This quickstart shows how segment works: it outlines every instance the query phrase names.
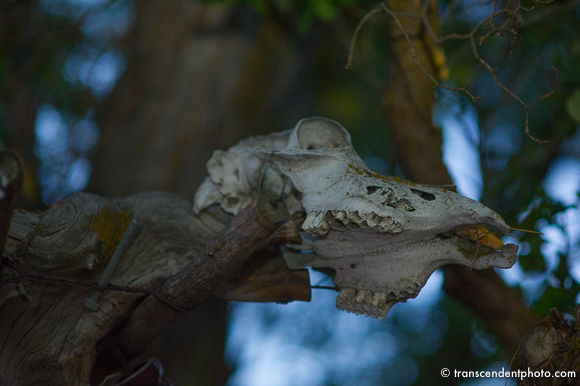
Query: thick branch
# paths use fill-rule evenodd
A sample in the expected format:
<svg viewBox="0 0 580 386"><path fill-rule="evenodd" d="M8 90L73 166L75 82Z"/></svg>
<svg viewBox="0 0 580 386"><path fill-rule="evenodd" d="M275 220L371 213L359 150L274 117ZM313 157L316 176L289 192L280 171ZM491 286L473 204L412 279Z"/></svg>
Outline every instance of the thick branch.
<svg viewBox="0 0 580 386"><path fill-rule="evenodd" d="M244 247L253 249L275 231L270 223L251 223L252 219L280 220L284 216L270 217L262 211L232 220L232 224L205 250L205 254L198 255L225 225L206 212L194 216L191 202L177 196L165 193L147 193L120 200L110 201L92 194L78 193L64 198L42 213L15 211L4 255L27 271L55 276L97 281L132 218L139 217L142 228L132 245L123 256L111 280L114 285L154 289L167 282L162 288L166 296L178 301L178 305L190 307L196 304L212 290L221 286L227 275L221 272L233 273L251 252L241 251ZM18 298L10 298L0 308L0 385L26 385L33 381L43 380L50 385L87 384L96 355L95 345L122 321L127 319L136 307L145 319L156 321L157 313L172 312L167 306L156 303L150 308L154 315L145 315L138 305L144 299L144 294L107 291L100 301L101 308L98 312L89 311L83 303L93 290L87 287L66 285L62 283L35 280L22 282L31 300L26 304ZM140 335L133 331L133 337L144 343L147 335ZM189 267L172 281L165 281L185 268L190 263ZM175 295L192 290L191 295L183 294L183 298ZM174 292L167 288L173 283L177 286ZM231 266L228 256L237 263ZM238 241L230 242L228 237L233 237Z"/></svg>
<svg viewBox="0 0 580 386"><path fill-rule="evenodd" d="M212 240L197 257L182 270L168 280L159 288L159 292L170 301L186 309L193 308L209 295L211 291L229 276L239 270L248 257L284 223L289 216L286 206L282 200L275 202L276 197L271 194L263 194L233 219L231 223ZM168 308L150 295L135 310L118 335L119 347L129 357L139 354L153 338L159 334L172 320L180 315L177 311Z"/></svg>
<svg viewBox="0 0 580 386"><path fill-rule="evenodd" d="M474 311L479 316L502 338L509 350L509 355L513 354L516 350L522 337L537 320L537 317L522 304L516 292L511 288L507 287L501 279L492 269L479 271L469 271L459 265L450 265L443 268L445 274L444 289L446 293Z"/></svg>

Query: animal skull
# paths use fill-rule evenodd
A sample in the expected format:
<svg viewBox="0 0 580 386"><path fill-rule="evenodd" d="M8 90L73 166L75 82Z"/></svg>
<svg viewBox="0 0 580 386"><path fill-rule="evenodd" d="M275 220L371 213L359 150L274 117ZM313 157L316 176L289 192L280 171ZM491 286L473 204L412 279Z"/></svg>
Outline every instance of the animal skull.
<svg viewBox="0 0 580 386"><path fill-rule="evenodd" d="M289 246L284 255L289 268L310 267L333 270L333 282L340 290L336 302L337 308L383 319L394 304L416 296L434 271L445 264L462 264L471 267L475 247L455 232L468 226L483 225L495 228L505 235L510 229L497 213L477 202L442 188L417 184L394 177L384 176L369 169L352 147L349 133L337 122L323 118L302 119L292 130L242 141L227 152L216 152L208 164L209 175L195 195L195 212L218 203L226 211L235 215L254 198L260 187L279 191L283 189L285 175L292 183L285 186L291 212L304 211L307 217L302 226L302 244ZM512 243L495 252L482 246L473 265L477 270L490 267L509 268L515 263L518 247Z"/></svg>

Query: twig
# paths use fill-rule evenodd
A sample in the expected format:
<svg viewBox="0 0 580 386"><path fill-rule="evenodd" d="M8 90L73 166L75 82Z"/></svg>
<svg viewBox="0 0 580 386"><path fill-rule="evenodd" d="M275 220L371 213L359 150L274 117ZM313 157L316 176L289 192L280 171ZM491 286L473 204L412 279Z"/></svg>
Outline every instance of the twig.
<svg viewBox="0 0 580 386"><path fill-rule="evenodd" d="M494 17L498 0L494 0L493 3L493 5L491 15L489 20L489 24L493 31L495 28L495 26L493 22Z"/></svg>
<svg viewBox="0 0 580 386"><path fill-rule="evenodd" d="M413 59L425 75L437 86L447 90L464 92L468 95L473 103L482 96L473 96L466 87L450 87L439 82L425 69L417 57L410 37L400 21L400 17L420 21L435 44L441 46L446 40L469 40L474 57L485 67L499 87L524 108L525 112L525 134L532 140L541 144L549 141L538 139L531 135L529 128L529 111L540 101L554 94L558 89L558 73L555 68L556 76L554 89L539 97L530 105L526 104L523 100L500 81L496 74L497 69L492 67L480 56L478 48L486 38L496 35L502 37L508 42L511 58L513 43L509 36L520 37L515 28L519 28L522 21L520 11L530 11L531 9L525 8L519 0L513 2L517 5L510 8L511 0L504 9L497 10L498 0L494 0L490 15L476 25L469 33L463 34L453 33L440 37L436 34L428 18L429 2L424 0L421 7L421 14L397 13L388 8L384 3L380 3L379 7L367 13L356 27L351 43L346 68L351 68L354 52L354 46L361 28L371 16L381 11L393 18L407 42ZM476 35L484 26L489 26L491 30L479 38L479 44L476 43ZM494 19L501 14L506 14L506 18L500 26L494 25ZM577 5L580 1L578 0L559 8L570 9ZM537 3L550 4L555 0L533 0Z"/></svg>
<svg viewBox="0 0 580 386"><path fill-rule="evenodd" d="M540 143L546 143L550 141L544 140L540 140L532 136L529 130L529 110L534 106L541 100L555 93L558 89L558 77L556 74L556 84L554 89L546 94L536 99L532 105L528 105L520 98L513 92L502 83L498 78L496 74L497 69L492 68L479 54L478 50L476 45L474 36L470 36L470 42L472 47L473 53L476 58L488 71L500 88L506 92L510 96L520 104L521 104L525 111L525 132L528 137L534 141Z"/></svg>
<svg viewBox="0 0 580 386"><path fill-rule="evenodd" d="M444 89L455 91L461 91L467 94L471 99L473 103L482 96L475 97L471 94L466 87L459 88L446 86L437 81L422 65L416 56L411 40L401 23L397 15L382 3L380 5L384 12L390 15L394 19L408 43L411 54L413 58L416 63L427 77L438 86Z"/></svg>
<svg viewBox="0 0 580 386"><path fill-rule="evenodd" d="M480 244L479 233L478 229L479 228L475 227L476 233L476 249L475 254L473 259L472 264L469 270L471 272L474 267L474 266L477 256Z"/></svg>
<svg viewBox="0 0 580 386"><path fill-rule="evenodd" d="M338 287L334 286L325 286L317 285L315 286L311 286L312 289L320 289L331 290L338 291Z"/></svg>
<svg viewBox="0 0 580 386"><path fill-rule="evenodd" d="M352 69L352 63L354 52L354 48L356 40L357 40L358 34L364 24L375 14L381 12L381 8L375 8L364 16L355 29L352 40L351 40L349 52L348 59L345 69Z"/></svg>

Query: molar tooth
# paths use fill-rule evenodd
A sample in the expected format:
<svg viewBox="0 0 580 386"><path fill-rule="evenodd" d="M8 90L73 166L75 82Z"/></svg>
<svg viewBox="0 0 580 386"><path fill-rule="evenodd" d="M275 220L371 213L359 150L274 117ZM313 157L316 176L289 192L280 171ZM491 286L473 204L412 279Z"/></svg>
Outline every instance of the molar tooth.
<svg viewBox="0 0 580 386"><path fill-rule="evenodd" d="M364 299L366 294L366 290L362 290L362 289L357 291L355 301L357 303L361 303Z"/></svg>
<svg viewBox="0 0 580 386"><path fill-rule="evenodd" d="M354 211L351 216L351 219L355 221L357 223L361 222L361 217L358 211Z"/></svg>
<svg viewBox="0 0 580 386"><path fill-rule="evenodd" d="M377 302L377 305L376 305L378 309L383 310L387 307L386 300L386 293L381 293L377 294L379 295Z"/></svg>
<svg viewBox="0 0 580 386"><path fill-rule="evenodd" d="M372 306L377 307L381 294L380 292L375 292L373 295L373 296L370 303Z"/></svg>
<svg viewBox="0 0 580 386"><path fill-rule="evenodd" d="M318 235L326 235L330 230L330 226L326 220L325 219L325 214L324 212L320 212L312 222L311 225L312 232Z"/></svg>
<svg viewBox="0 0 580 386"><path fill-rule="evenodd" d="M350 303L354 302L356 294L356 290L352 287L344 287L340 290L339 297L345 300Z"/></svg>
<svg viewBox="0 0 580 386"><path fill-rule="evenodd" d="M338 220L343 222L346 217L346 212L341 210L337 212L336 211L335 218Z"/></svg>
<svg viewBox="0 0 580 386"><path fill-rule="evenodd" d="M308 230L312 228L313 224L313 222L318 215L318 212L313 211L313 212L308 213L308 214L303 224L303 229L308 231Z"/></svg>
<svg viewBox="0 0 580 386"><path fill-rule="evenodd" d="M387 229L391 226L391 222L389 217L384 217L380 223L380 224L383 229Z"/></svg>
<svg viewBox="0 0 580 386"><path fill-rule="evenodd" d="M367 290L364 297L364 301L365 303L370 304L372 300L373 296L373 292L369 290ZM368 308L366 305L365 308Z"/></svg>
<svg viewBox="0 0 580 386"><path fill-rule="evenodd" d="M330 231L331 227L328 223L329 222L323 221L325 222L321 223L317 231L318 235L325 235Z"/></svg>
<svg viewBox="0 0 580 386"><path fill-rule="evenodd" d="M337 308L356 314L361 314L382 320L384 320L387 312L393 304L391 303L387 304L386 299L386 293L382 292L373 292L369 290L357 290L351 287L342 287L336 300Z"/></svg>
<svg viewBox="0 0 580 386"><path fill-rule="evenodd" d="M317 227L318 226L324 222L326 222L324 219L325 214L322 212L321 212L314 218L313 222L313 226Z"/></svg>
<svg viewBox="0 0 580 386"><path fill-rule="evenodd" d="M378 223L378 221L373 217L366 219L366 223L367 223L369 227L376 227Z"/></svg>

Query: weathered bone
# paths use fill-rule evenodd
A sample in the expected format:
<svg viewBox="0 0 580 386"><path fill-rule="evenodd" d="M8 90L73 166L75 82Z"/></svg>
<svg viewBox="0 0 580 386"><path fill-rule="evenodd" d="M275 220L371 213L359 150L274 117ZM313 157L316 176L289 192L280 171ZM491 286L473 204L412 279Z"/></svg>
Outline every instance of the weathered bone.
<svg viewBox="0 0 580 386"><path fill-rule="evenodd" d="M323 118L302 119L293 130L254 138L241 142L226 152L217 151L208 163L209 176L195 195L195 208L197 212L213 204L219 204L227 212L235 214L251 201L259 189L283 190L283 175L291 179L286 189L293 212L303 210L307 215L302 227L303 244L288 249L284 256L290 268L329 268L334 271L333 280L340 290L337 300L337 308L383 319L394 304L417 296L432 272L443 265L455 263L470 266L477 250L479 255L473 264L477 270L490 267L509 268L515 263L518 247L512 244L504 245L500 252L476 246L456 235L452 230L467 226L482 224L506 233L510 230L497 213L477 202L442 188L417 184L394 177L383 176L369 169L353 149L348 132L339 123ZM300 251L309 250L311 255Z"/></svg>

